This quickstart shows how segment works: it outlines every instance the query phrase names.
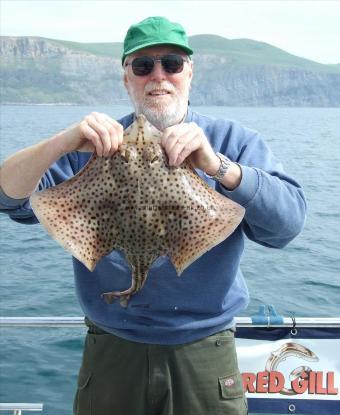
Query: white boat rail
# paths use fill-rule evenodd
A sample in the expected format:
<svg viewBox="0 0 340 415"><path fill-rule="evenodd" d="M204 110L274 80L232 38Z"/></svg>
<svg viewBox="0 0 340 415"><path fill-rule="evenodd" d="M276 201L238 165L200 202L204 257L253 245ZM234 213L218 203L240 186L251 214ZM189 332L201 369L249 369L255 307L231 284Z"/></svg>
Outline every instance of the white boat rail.
<svg viewBox="0 0 340 415"><path fill-rule="evenodd" d="M287 317L280 316L276 314L275 310L269 310L269 314L262 308L259 313L251 317L235 317L236 328L245 328L244 332L248 332L248 328L287 328L294 337L299 334L299 329L312 329L317 328L326 329L326 332L334 330L334 333L339 333L340 325L340 317L297 317L293 316ZM23 328L86 328L84 317L80 316L67 317L63 316L48 316L44 317L0 317L0 329ZM259 412L254 405L264 405L265 402L273 401L281 405L279 409L271 410L271 413L282 413L282 408L290 413L295 413L295 404L300 404L303 400L297 401L290 397L286 400L280 399L259 399L250 396L247 402L252 402L253 408L249 407L250 413L255 413ZM0 403L0 411L14 411L12 415L21 415L23 411L43 411L43 404L37 403ZM335 400L330 401L321 401L333 406L324 414L333 414L338 413L340 402ZM300 412L298 413L313 414L318 412ZM258 369L249 370L257 373ZM265 409L263 413L269 413ZM242 329L239 333L242 334Z"/></svg>
<svg viewBox="0 0 340 415"><path fill-rule="evenodd" d="M38 328L53 327L84 327L84 317L76 317L0 317L0 328L11 327L34 327ZM282 323L276 324L270 323L269 318L267 323L259 324L254 324L251 317L236 317L236 327L295 327L299 328L310 327L325 327L340 328L340 317L325 318L321 317L284 317Z"/></svg>
<svg viewBox="0 0 340 415"><path fill-rule="evenodd" d="M41 412L43 409L43 404L41 403L0 403L0 411L14 411L12 415L21 415L22 411Z"/></svg>

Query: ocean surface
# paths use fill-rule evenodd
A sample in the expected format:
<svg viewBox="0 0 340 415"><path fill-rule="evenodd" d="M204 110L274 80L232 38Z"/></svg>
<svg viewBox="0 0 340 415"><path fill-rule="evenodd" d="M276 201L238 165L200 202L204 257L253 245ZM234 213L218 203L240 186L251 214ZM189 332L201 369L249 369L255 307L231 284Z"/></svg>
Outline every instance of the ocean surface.
<svg viewBox="0 0 340 415"><path fill-rule="evenodd" d="M233 119L261 132L266 141L276 155L283 163L286 170L291 173L304 188L308 204L308 215L304 231L283 250L268 249L248 241L241 266L250 291L251 301L247 311L242 315L253 315L261 304L273 304L281 315L329 317L340 316L340 153L340 108L251 108L201 107L193 109L208 115ZM0 264L1 280L0 315L5 316L82 316L81 311L74 294L74 283L70 255L54 242L39 225L25 226L11 221L4 215L0 215ZM0 402L44 402L44 413L51 415L70 415L80 361L85 328L63 329L8 328L0 330ZM47 138L75 122L92 111L104 112L117 119L132 109L125 106L95 107L69 106L1 106L1 161L14 152Z"/></svg>

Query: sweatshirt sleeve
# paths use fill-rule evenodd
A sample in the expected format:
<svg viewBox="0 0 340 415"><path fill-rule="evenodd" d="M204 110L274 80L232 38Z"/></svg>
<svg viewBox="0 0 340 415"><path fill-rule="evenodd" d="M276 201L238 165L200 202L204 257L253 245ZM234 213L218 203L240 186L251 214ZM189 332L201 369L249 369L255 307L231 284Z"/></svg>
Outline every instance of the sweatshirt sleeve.
<svg viewBox="0 0 340 415"><path fill-rule="evenodd" d="M242 179L240 184L234 191L228 191L223 185L219 185L221 192L231 199L245 207L246 211L243 223L243 230L249 239L265 246L276 248L282 248L301 232L304 225L306 213L306 203L302 188L292 177L285 172L282 165L273 154L260 135L254 131L236 127L236 131L231 132L229 139L230 157L240 165L242 172Z"/></svg>
<svg viewBox="0 0 340 415"><path fill-rule="evenodd" d="M40 180L36 190L40 191L56 185L74 176L79 169L78 152L73 152L62 157L49 168L44 174ZM0 187L0 212L7 214L11 219L19 223L26 224L32 224L39 223L31 208L29 198L19 199L8 197Z"/></svg>

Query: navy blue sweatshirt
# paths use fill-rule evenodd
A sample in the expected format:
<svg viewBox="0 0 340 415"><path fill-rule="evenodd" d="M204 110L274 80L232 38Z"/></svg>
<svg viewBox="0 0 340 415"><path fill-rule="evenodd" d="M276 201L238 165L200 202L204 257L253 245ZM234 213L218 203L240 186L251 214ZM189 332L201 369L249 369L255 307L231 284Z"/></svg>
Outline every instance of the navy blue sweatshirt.
<svg viewBox="0 0 340 415"><path fill-rule="evenodd" d="M300 232L304 224L306 207L303 191L297 182L288 175L257 132L243 127L237 123L221 119L213 119L189 110L185 122L194 122L201 127L215 151L224 154L242 167L242 181L234 191L229 191L221 185L206 177L198 170L199 175L218 191L244 207L246 211L244 219L232 235L191 264L178 278L174 267L167 256L160 257L153 263L143 289L131 297L127 308L123 308L118 300L109 305L100 297L103 292L124 290L131 286L131 271L122 252L115 251L103 258L91 273L79 260L73 258L76 292L84 314L99 327L118 336L134 341L161 344L178 344L192 341L233 326L235 316L247 307L249 294L239 265L244 248L244 237L267 247L282 248ZM68 179L78 172L90 158L90 153L72 152L55 162L40 180L39 191L55 185ZM38 223L30 207L28 199L16 200L1 194L0 208L14 220L23 223ZM134 114L130 114L118 121L126 128L133 122Z"/></svg>

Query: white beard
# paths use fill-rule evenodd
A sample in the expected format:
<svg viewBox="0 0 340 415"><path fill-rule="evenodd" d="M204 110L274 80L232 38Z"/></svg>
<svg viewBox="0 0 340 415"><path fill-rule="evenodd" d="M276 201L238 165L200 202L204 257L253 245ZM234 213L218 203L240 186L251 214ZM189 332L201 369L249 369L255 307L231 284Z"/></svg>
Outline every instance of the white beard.
<svg viewBox="0 0 340 415"><path fill-rule="evenodd" d="M178 103L173 102L171 105L163 106L160 105L158 108L151 108L146 105L142 105L137 109L136 107L136 115L144 114L148 121L155 126L158 130L162 131L168 127L178 124L182 121L186 113L187 109L187 101Z"/></svg>
<svg viewBox="0 0 340 415"><path fill-rule="evenodd" d="M152 90L153 88L166 89L172 92L171 103L169 100L157 102L155 99L146 97L145 96L141 99L135 96L134 91L130 90L129 92L133 102L135 109L136 116L143 114L151 124L153 124L158 130L162 131L168 127L178 124L183 120L186 114L188 105L188 93L180 95L178 92L170 82L165 81L160 84L149 83L146 88L146 92Z"/></svg>

